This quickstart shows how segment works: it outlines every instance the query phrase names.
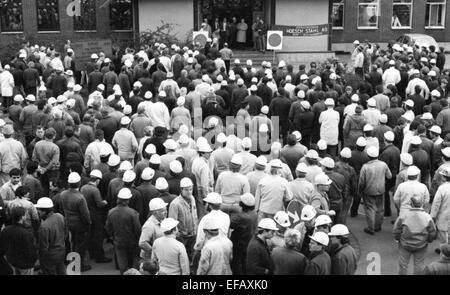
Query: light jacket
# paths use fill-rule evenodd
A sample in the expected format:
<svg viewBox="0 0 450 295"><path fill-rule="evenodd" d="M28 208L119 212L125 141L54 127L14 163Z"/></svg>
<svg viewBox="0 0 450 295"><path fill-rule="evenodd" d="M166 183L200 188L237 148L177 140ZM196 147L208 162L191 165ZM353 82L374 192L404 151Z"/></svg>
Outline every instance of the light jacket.
<svg viewBox="0 0 450 295"><path fill-rule="evenodd" d="M360 173L359 182L359 191L369 196L373 196L380 195L384 194L385 190L385 179L391 179L392 175L390 170L388 166L383 162L379 160L373 160L363 165Z"/></svg>
<svg viewBox="0 0 450 295"><path fill-rule="evenodd" d="M197 275L232 275L230 263L232 258L233 249L232 251L233 246L232 242L225 236L219 235L208 240L201 251L201 255L197 272Z"/></svg>
<svg viewBox="0 0 450 295"><path fill-rule="evenodd" d="M430 214L432 218L436 218L436 225L439 231L448 231L449 226L450 222L450 183L446 182L439 187L437 192L434 198Z"/></svg>
<svg viewBox="0 0 450 295"><path fill-rule="evenodd" d="M408 251L417 251L424 248L436 238L436 227L430 215L421 208L411 208L397 219L393 228L393 232L395 240L399 241L401 246Z"/></svg>

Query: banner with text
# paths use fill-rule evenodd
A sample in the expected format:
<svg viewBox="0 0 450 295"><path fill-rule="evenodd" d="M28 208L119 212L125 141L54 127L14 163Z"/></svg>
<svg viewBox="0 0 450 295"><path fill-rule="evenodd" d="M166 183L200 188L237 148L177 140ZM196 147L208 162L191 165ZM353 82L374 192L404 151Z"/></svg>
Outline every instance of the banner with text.
<svg viewBox="0 0 450 295"><path fill-rule="evenodd" d="M272 26L272 30L276 30L283 31L283 35L286 37L292 37L309 36L313 36L328 35L330 31L330 25L328 24L320 24L322 25L317 25L297 26L275 25Z"/></svg>

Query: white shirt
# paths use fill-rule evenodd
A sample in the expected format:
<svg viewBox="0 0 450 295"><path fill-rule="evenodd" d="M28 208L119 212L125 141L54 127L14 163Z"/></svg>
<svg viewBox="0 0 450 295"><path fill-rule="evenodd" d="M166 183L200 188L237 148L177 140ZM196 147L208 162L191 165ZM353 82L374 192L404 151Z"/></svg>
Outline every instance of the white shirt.
<svg viewBox="0 0 450 295"><path fill-rule="evenodd" d="M385 71L382 77L383 81L383 85L385 88L389 85L397 85L401 80L401 76L399 71L394 67L391 67Z"/></svg>
<svg viewBox="0 0 450 295"><path fill-rule="evenodd" d="M105 140L101 142L97 140L88 145L86 149L85 156L84 166L87 168L93 169L101 162L100 159L100 153L103 148L107 149L110 153L110 154L114 154L114 151L111 145L105 141Z"/></svg>
<svg viewBox="0 0 450 295"><path fill-rule="evenodd" d="M366 110L365 109L362 113L362 116L366 119L367 123L373 126L374 127L379 125L379 120L381 116L381 112L378 109L374 108L370 108Z"/></svg>
<svg viewBox="0 0 450 295"><path fill-rule="evenodd" d="M12 97L13 95L13 91L14 85L15 85L13 76L9 71L5 70L1 73L0 74L0 94L3 96L8 97Z"/></svg>
<svg viewBox="0 0 450 295"><path fill-rule="evenodd" d="M331 109L327 109L329 110L324 111L320 114L319 121L321 125L320 130L320 137L327 142L328 145L338 145L339 127L340 116L338 112Z"/></svg>
<svg viewBox="0 0 450 295"><path fill-rule="evenodd" d="M169 130L170 130L170 116L169 111L167 107L164 103L160 102L155 102L151 108L150 115L150 119L152 120L154 127L164 127Z"/></svg>
<svg viewBox="0 0 450 295"><path fill-rule="evenodd" d="M406 93L407 95L411 95L415 94L415 86L419 85L422 89L421 94L425 99L426 100L428 100L430 91L425 81L419 78L414 78L409 82L407 87L406 89Z"/></svg>

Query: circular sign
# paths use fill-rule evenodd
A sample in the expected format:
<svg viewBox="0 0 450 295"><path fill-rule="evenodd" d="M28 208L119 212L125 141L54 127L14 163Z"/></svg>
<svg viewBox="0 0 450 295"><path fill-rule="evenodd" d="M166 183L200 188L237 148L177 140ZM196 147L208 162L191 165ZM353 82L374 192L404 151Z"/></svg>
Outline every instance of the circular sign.
<svg viewBox="0 0 450 295"><path fill-rule="evenodd" d="M282 41L281 36L275 33L269 36L269 45L273 47L277 47L280 46Z"/></svg>
<svg viewBox="0 0 450 295"><path fill-rule="evenodd" d="M301 219L300 219L302 208L303 210L303 205L297 200L293 200L288 204L287 208L287 212L291 223L291 226L289 227L293 228L300 223Z"/></svg>
<svg viewBox="0 0 450 295"><path fill-rule="evenodd" d="M207 41L207 40L206 36L202 34L198 34L194 39L194 43L198 43L202 47L206 45Z"/></svg>

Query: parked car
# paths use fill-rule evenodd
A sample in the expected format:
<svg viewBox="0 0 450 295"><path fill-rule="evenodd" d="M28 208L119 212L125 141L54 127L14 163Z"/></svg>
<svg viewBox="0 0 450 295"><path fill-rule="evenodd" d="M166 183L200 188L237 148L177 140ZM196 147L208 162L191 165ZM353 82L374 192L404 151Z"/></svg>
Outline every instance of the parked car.
<svg viewBox="0 0 450 295"><path fill-rule="evenodd" d="M402 34L396 41L402 44L406 44L410 46L417 45L421 47L419 48L426 47L428 50L431 45L434 45L436 49L436 52L439 52L439 46L435 39L431 36L423 34Z"/></svg>

